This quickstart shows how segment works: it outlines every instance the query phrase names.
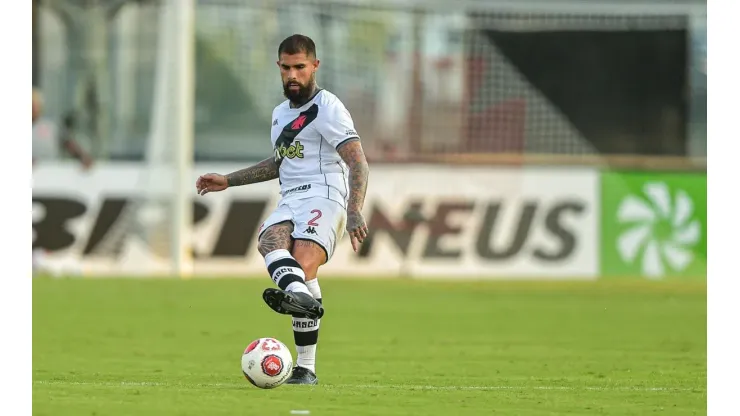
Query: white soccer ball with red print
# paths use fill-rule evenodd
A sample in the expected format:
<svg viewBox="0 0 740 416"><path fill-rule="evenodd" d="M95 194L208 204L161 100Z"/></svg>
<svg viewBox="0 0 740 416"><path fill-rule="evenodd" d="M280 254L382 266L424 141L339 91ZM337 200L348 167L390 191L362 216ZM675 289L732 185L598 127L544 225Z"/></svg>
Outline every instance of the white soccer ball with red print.
<svg viewBox="0 0 740 416"><path fill-rule="evenodd" d="M257 387L265 389L269 389L277 387L284 383L291 375L293 367L293 358L291 353L287 346L278 340L273 338L259 338L248 345L243 354L241 364L244 375L250 383Z"/></svg>

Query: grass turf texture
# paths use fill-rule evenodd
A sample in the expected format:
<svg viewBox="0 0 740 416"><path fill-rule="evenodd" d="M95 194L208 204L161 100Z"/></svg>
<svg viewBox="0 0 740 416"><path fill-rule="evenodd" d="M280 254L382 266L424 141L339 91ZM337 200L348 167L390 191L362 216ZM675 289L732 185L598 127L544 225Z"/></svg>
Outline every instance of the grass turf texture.
<svg viewBox="0 0 740 416"><path fill-rule="evenodd" d="M327 313L321 325L317 364L321 386L282 386L271 391L253 388L240 373L240 357L247 344L255 338L273 336L293 347L290 318L272 313L261 300L261 290L272 283L266 278L238 280L60 280L36 279L33 283L33 413L37 415L289 415L291 410L309 410L311 415L447 415L451 414L570 415L706 414L706 285L702 283L599 282L595 283L465 283L388 280L366 281L321 280Z"/></svg>

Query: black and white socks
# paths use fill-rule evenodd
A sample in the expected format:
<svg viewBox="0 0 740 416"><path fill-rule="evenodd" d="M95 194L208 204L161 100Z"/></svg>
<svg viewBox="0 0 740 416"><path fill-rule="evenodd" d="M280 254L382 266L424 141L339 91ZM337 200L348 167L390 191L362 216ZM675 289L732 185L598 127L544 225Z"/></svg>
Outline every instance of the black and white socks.
<svg viewBox="0 0 740 416"><path fill-rule="evenodd" d="M299 263L294 259L288 250L280 249L271 252L265 255L265 262L270 276L280 289L287 291L311 294L305 283L305 274Z"/></svg>
<svg viewBox="0 0 740 416"><path fill-rule="evenodd" d="M297 357L296 365L306 368L315 373L315 369L316 351L319 331L320 319L315 320L306 318L301 318L293 317L293 322L294 340L296 345ZM321 303L322 297L318 279L313 279L306 282L306 285L314 299Z"/></svg>
<svg viewBox="0 0 740 416"><path fill-rule="evenodd" d="M282 290L309 294L319 302L323 302L318 279L313 279L307 282L305 280L305 274L299 263L294 259L288 250L281 249L273 251L265 255L265 262L269 273L272 279ZM313 319L293 317L292 322L297 354L297 365L310 370L315 373L315 361L320 319Z"/></svg>

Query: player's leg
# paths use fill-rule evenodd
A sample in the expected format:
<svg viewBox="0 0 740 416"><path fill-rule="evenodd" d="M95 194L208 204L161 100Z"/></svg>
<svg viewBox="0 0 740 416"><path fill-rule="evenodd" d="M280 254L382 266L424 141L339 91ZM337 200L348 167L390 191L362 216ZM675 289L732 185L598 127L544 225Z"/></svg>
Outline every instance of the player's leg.
<svg viewBox="0 0 740 416"><path fill-rule="evenodd" d="M327 262L332 256L337 239L342 236L346 219L346 212L342 206L335 202L322 198L314 198L307 201L297 208L295 214L295 227L292 235L294 239L292 254L301 265L305 273L306 284L315 299L323 304L323 300L317 276L319 267ZM292 384L317 384L315 364L319 330L321 319L315 319L299 316L293 316L294 339L297 353L297 360L293 374L287 383Z"/></svg>
<svg viewBox="0 0 740 416"><path fill-rule="evenodd" d="M292 321L297 358L293 373L286 383L291 384L317 384L318 380L316 376L316 352L321 319L312 319L304 316L294 315ZM321 303L323 302L317 274L320 265L327 261L325 249L317 243L311 240L297 239L294 243L292 252L297 261L302 265L306 278L306 284L314 299Z"/></svg>
<svg viewBox="0 0 740 416"><path fill-rule="evenodd" d="M292 221L284 219L292 215L287 207L278 210L270 216L263 226L263 230L259 236L259 252L263 255L268 272L271 278L280 289L266 289L263 294L263 299L275 311L284 314L300 313L310 317L317 318L323 315L323 308L320 303L314 300L305 283L305 274L301 266L290 253L293 243L291 235L294 226Z"/></svg>

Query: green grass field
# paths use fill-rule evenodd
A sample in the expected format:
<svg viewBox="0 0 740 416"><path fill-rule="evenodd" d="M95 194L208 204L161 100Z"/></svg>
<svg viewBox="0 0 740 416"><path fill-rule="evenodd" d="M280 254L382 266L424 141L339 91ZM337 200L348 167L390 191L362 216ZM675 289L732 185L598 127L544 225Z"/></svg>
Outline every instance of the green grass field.
<svg viewBox="0 0 740 416"><path fill-rule="evenodd" d="M272 283L266 278L238 280L65 280L36 279L33 283L33 414L54 416L75 415L290 415L292 410L309 410L311 415L654 415L706 415L706 285L702 283L601 282L597 283L464 283L387 280L366 281L321 280L327 313L322 321L317 363L321 386L282 386L271 391L253 388L241 374L240 357L247 344L257 337L274 336L292 347L291 319L271 312L261 301L261 290Z"/></svg>

